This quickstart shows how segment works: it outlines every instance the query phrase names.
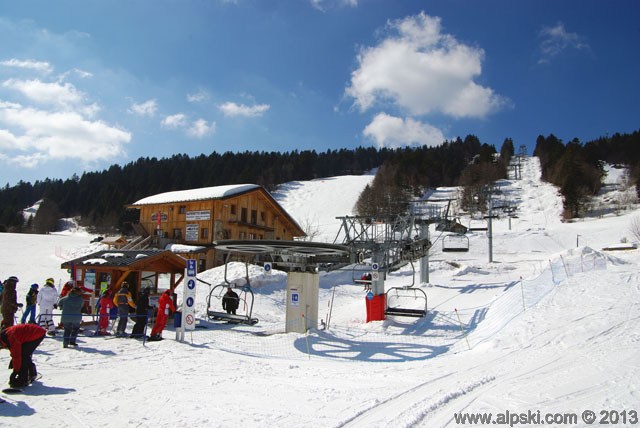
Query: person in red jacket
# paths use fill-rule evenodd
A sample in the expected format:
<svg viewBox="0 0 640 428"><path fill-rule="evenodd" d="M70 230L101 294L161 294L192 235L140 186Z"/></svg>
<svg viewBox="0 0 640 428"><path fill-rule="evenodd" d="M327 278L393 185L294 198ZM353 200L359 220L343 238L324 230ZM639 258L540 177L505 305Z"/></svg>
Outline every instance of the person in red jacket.
<svg viewBox="0 0 640 428"><path fill-rule="evenodd" d="M114 307L113 298L110 291L106 290L102 295L99 301L99 319L98 328L96 334L99 335L109 335L108 326L110 318L110 309Z"/></svg>
<svg viewBox="0 0 640 428"><path fill-rule="evenodd" d="M31 383L37 376L36 366L32 360L32 354L42 341L46 334L46 330L38 325L32 324L20 324L3 329L0 333L0 349L8 348L11 355L11 361L10 366L13 370L9 380L9 385L15 388L25 386Z"/></svg>
<svg viewBox="0 0 640 428"><path fill-rule="evenodd" d="M166 290L159 299L158 304L158 308L156 320L150 336L148 341L155 341L162 340L162 332L166 325L168 317L170 311L174 313L176 309L172 299L171 292L170 290Z"/></svg>

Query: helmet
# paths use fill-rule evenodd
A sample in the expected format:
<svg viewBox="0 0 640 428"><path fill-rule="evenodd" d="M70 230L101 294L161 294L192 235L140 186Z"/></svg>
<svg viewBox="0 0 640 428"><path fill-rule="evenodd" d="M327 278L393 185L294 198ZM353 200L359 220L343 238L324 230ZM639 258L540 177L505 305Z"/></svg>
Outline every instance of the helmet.
<svg viewBox="0 0 640 428"><path fill-rule="evenodd" d="M37 290L39 287L40 286L36 283L35 283L31 285L31 289Z"/></svg>
<svg viewBox="0 0 640 428"><path fill-rule="evenodd" d="M5 281L15 282L19 282L19 279L15 276L11 276Z"/></svg>
<svg viewBox="0 0 640 428"><path fill-rule="evenodd" d="M53 278L49 278L47 279L46 279L45 283L47 284L51 284L51 285L55 284L55 282Z"/></svg>
<svg viewBox="0 0 640 428"><path fill-rule="evenodd" d="M122 287L124 288L128 288L129 286L128 281L127 283L126 281L122 283Z"/></svg>

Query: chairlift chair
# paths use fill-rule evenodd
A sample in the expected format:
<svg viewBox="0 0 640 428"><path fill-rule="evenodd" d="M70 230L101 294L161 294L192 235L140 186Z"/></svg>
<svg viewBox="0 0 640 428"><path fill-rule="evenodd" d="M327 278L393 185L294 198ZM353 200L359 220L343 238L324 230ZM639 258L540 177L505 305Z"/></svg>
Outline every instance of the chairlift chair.
<svg viewBox="0 0 640 428"><path fill-rule="evenodd" d="M442 241L442 252L469 252L469 238L465 235L453 234L443 236Z"/></svg>
<svg viewBox="0 0 640 428"><path fill-rule="evenodd" d="M207 316L209 320L226 321L230 323L253 325L258 324L258 319L252 317L252 313L254 301L254 294L251 288L248 273L248 263L245 263L246 273L246 284L242 286L236 286L227 280L227 276L228 256L225 262L225 267L224 282L216 285L211 290L207 299ZM214 308L222 308L222 299L228 287L241 291L238 294L239 300L238 311L239 313L235 315L213 309Z"/></svg>
<svg viewBox="0 0 640 428"><path fill-rule="evenodd" d="M488 229L488 225L487 220L481 219L475 219L471 218L469 224L469 228L467 228L471 231L487 231Z"/></svg>
<svg viewBox="0 0 640 428"><path fill-rule="evenodd" d="M252 313L254 298L254 294L251 288L248 284L241 286L237 286L227 283L221 283L213 287L207 298L207 316L209 320L224 321L231 323L253 325L258 324L258 319L252 317ZM235 291L239 291L239 305L237 310L237 314L231 314L221 311L215 310L215 308L222 308L222 299L228 287L231 286Z"/></svg>
<svg viewBox="0 0 640 428"><path fill-rule="evenodd" d="M412 317L419 318L426 317L427 309L427 295L422 289L414 287L415 283L415 269L412 262L411 264L413 271L412 284L407 286L395 287L391 287L385 294L385 303L386 301L385 315L389 316L408 317ZM412 303L409 305L406 303Z"/></svg>

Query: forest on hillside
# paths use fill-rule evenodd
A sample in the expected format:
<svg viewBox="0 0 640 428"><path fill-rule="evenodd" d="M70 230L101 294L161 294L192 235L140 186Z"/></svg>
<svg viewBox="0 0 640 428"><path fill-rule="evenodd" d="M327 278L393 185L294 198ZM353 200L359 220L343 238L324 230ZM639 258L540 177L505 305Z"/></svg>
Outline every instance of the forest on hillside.
<svg viewBox="0 0 640 428"><path fill-rule="evenodd" d="M539 157L542 170L542 179L557 186L564 199L564 218L569 219L583 216L591 198L600 191L604 174L604 163L629 167L628 185L636 187L637 196L640 197L640 131L636 131L630 134L615 134L610 137L604 137L582 144L577 138L565 143L552 134L546 137L541 135L537 139L533 155Z"/></svg>
<svg viewBox="0 0 640 428"><path fill-rule="evenodd" d="M127 224L137 220L137 210L126 210L126 205L148 196L164 192L229 184L256 183L272 191L279 184L291 181L350 174L358 175L386 165L399 165L401 172L395 176L399 183L415 186L436 186L456 183L460 173L480 149L481 145L476 136L469 136L464 140L458 139L452 142L444 142L441 146L395 149L379 148L365 148L330 150L319 153L315 151L267 152L214 153L192 157L182 154L163 159L141 158L124 166L114 165L100 172L89 172L63 180L48 179L31 183L19 182L16 186L0 189L0 231L45 233L54 230L58 218L79 217L83 225L93 227L97 231L106 233L116 230L126 233ZM37 202L42 201L36 215L26 223L23 219L21 211Z"/></svg>
<svg viewBox="0 0 640 428"><path fill-rule="evenodd" d="M371 216L399 214L405 211L410 202L430 188L442 186L463 186L463 207L481 209L469 205L482 203L482 189L499 178L506 178L510 160L514 155L514 143L507 137L498 152L494 146L481 142L474 134L435 146L407 147L398 149L364 148L317 151L213 153L194 157L180 154L167 158L140 158L123 166L113 165L103 171L89 172L63 180L47 179L33 183L19 182L16 186L0 188L0 232L46 233L55 230L59 218L75 217L98 233L128 232L128 225L137 220L138 211L125 209L127 205L148 196L164 192L229 184L254 183L273 191L277 185L287 182L348 174L359 175L377 168L376 175L371 185L366 187L355 205L357 214ZM596 194L600 188L604 162L628 166L631 171L629 184L640 184L640 130L630 134L616 134L582 144L577 138L565 144L552 134L546 137L538 136L533 154L541 159L543 179L557 185L564 197L565 218L580 216L589 197ZM42 201L36 215L25 222L21 210Z"/></svg>

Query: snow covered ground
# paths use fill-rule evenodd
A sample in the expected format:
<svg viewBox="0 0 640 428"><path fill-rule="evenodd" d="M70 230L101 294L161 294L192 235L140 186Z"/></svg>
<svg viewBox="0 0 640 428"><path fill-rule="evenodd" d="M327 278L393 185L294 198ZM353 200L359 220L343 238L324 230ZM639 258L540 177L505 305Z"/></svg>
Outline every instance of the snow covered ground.
<svg viewBox="0 0 640 428"><path fill-rule="evenodd" d="M0 405L0 424L10 427L122 427L241 427L302 426L327 427L425 427L460 426L456 413L528 414L576 415L575 423L563 426L588 426L581 417L586 410L595 411L597 426L604 410L618 410L618 425L634 425L631 411L640 411L640 287L638 250L605 252L601 248L635 240L629 226L640 210L616 216L609 214L571 223L560 222L561 202L555 188L541 181L538 160L532 157L524 165L522 180L502 182L503 193L519 204L518 218L493 221L493 262L489 262L486 231L469 232L469 253L443 253L441 232L431 231L434 246L430 258L430 283L417 285L428 294L428 317L421 319L393 319L365 324L365 290L352 282L361 273L347 270L321 275L320 317L326 320L333 297L329 330L310 331L308 335L285 333L285 276L281 271L266 275L259 266L249 269L255 296L253 315L261 321L253 327L203 321L184 343L175 341L172 327L164 331L165 341L143 344L137 340L82 336L79 349L63 349L59 338L46 338L33 357L44 377L23 395L3 396L8 402ZM89 242L93 237L76 232L49 236L0 234L1 277L18 276L21 301L30 284L51 276L63 282L67 275L59 266L64 261L100 247ZM333 217L350 213L358 193L373 177L339 177L287 184L275 196L300 223L307 219L319 226L323 241L332 242L339 226ZM412 284L412 272L406 268L389 276L388 287ZM224 270L219 268L198 274L200 279L215 285L223 280ZM205 314L209 287L202 283L198 289L198 314ZM237 280L245 275L243 264L230 265L228 277ZM0 350L0 367L6 367L9 352Z"/></svg>

